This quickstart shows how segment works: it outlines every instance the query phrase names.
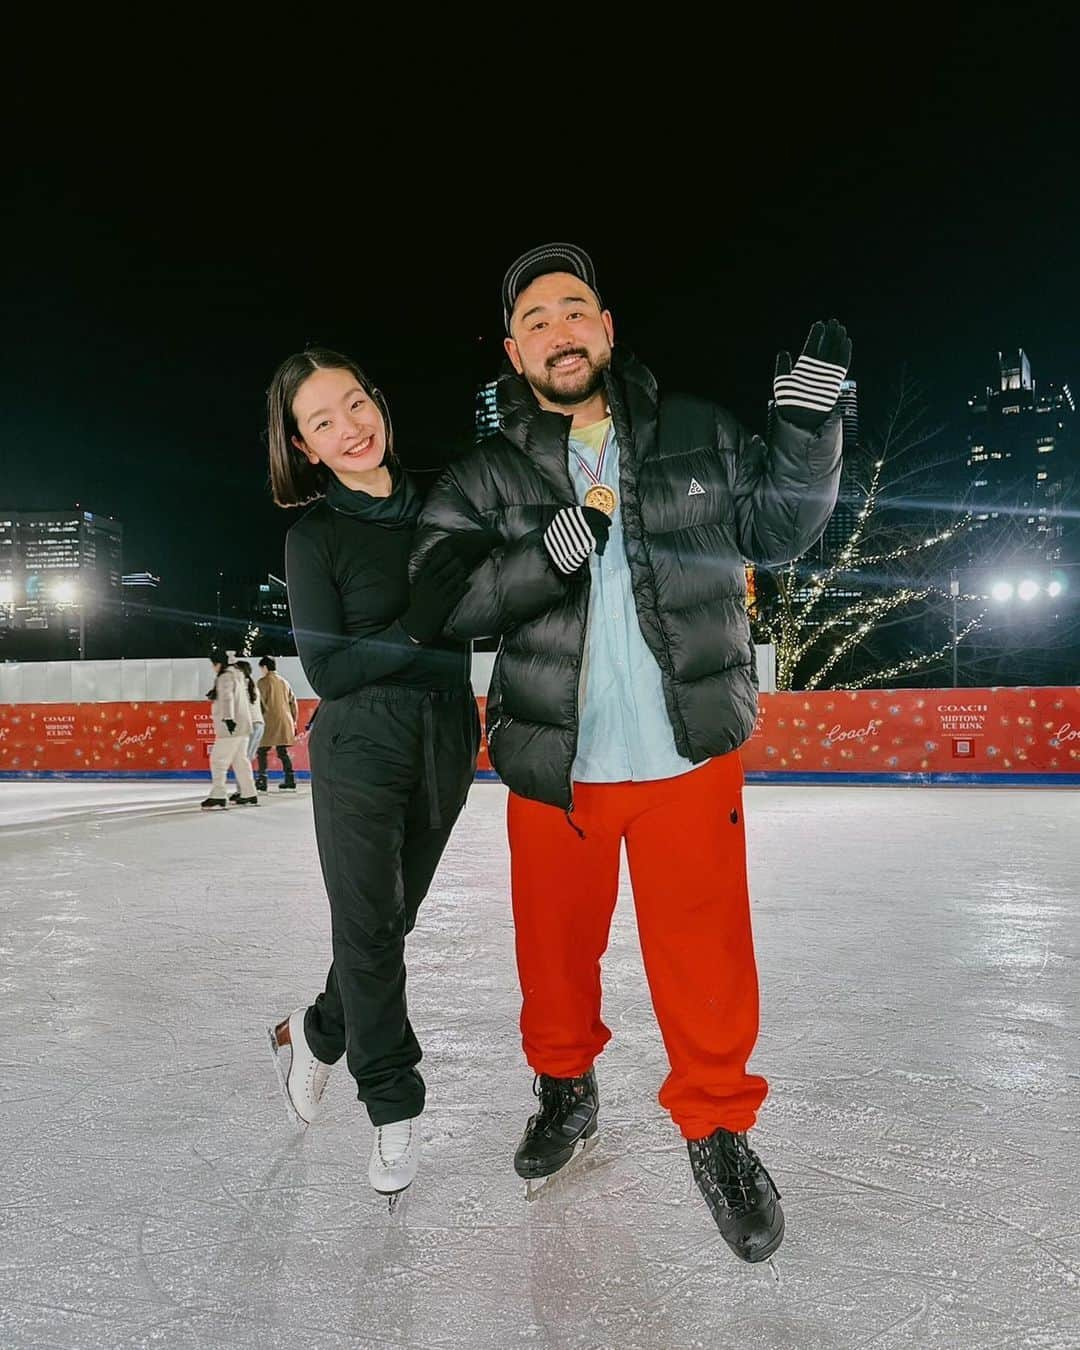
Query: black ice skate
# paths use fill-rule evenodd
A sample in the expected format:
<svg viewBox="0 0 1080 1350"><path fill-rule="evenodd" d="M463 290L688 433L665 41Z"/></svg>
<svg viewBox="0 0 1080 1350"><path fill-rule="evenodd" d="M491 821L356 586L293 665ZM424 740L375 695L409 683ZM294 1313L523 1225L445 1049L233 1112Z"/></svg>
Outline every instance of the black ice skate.
<svg viewBox="0 0 1080 1350"><path fill-rule="evenodd" d="M779 1203L780 1195L770 1176L747 1142L745 1133L736 1133L720 1128L704 1139L687 1141L693 1175L707 1203L722 1236L736 1256L749 1263L765 1262L779 1248L784 1235L784 1215Z"/></svg>
<svg viewBox="0 0 1080 1350"><path fill-rule="evenodd" d="M541 1074L534 1081L533 1089L540 1102L540 1110L530 1118L514 1159L515 1171L528 1182L527 1197L530 1201L548 1184L548 1180L563 1169L577 1154L585 1152L593 1146L597 1138L598 1094L594 1072L590 1069L586 1074L575 1078L556 1078Z"/></svg>
<svg viewBox="0 0 1080 1350"><path fill-rule="evenodd" d="M201 802L201 810L223 809L222 810L228 809L226 800L223 798L215 798L209 797Z"/></svg>

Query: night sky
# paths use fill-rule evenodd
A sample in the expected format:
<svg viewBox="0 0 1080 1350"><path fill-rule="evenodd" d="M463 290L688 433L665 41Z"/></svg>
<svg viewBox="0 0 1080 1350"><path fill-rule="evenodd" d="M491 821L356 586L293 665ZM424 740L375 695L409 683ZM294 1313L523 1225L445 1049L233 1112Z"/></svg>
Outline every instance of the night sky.
<svg viewBox="0 0 1080 1350"><path fill-rule="evenodd" d="M296 516L271 505L262 440L264 392L277 362L311 340L353 353L387 391L405 463L436 466L469 442L475 383L498 372L501 356L500 276L515 254L546 239L572 239L591 251L618 336L652 367L662 385L712 396L760 429L777 347L798 349L812 320L836 315L850 327L864 423L872 420L901 364L925 382L935 414L960 417L966 397L989 381L998 348L1026 347L1037 381L1080 381L1080 274L1074 74L1054 54L1075 45L1047 29L1021 53L1007 34L992 33L977 52L960 27L923 36L921 65L909 51L889 61L869 32L830 52L776 62L757 46L745 62L710 48L711 80L669 68L664 84L643 80L632 62L599 69L593 82L551 69L532 91L487 73L480 98L463 107L454 81L426 85L422 70L392 97L364 97L351 116L325 106L310 83L198 97L198 78L145 73L138 89L104 80L89 103L28 84L9 93L13 134L5 147L0 304L0 508L82 507L120 518L125 528L125 568L160 574L169 605L213 612L215 574L282 573L284 532Z"/></svg>

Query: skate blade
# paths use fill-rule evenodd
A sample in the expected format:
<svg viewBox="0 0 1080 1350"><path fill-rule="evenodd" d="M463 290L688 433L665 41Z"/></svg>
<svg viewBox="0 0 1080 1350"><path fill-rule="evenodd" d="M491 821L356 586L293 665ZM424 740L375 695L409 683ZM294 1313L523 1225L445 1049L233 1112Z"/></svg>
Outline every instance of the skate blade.
<svg viewBox="0 0 1080 1350"><path fill-rule="evenodd" d="M767 1254L751 1264L757 1272L762 1282L774 1290L778 1289L781 1283L781 1276L779 1267L776 1262L776 1256L783 1240L785 1230L782 1226L780 1231Z"/></svg>
<svg viewBox="0 0 1080 1350"><path fill-rule="evenodd" d="M309 1122L305 1121L296 1111L288 1091L287 1082L287 1077L282 1064L282 1051L277 1041L275 1025L271 1025L268 1029L269 1042L275 1069L279 1083L288 1121L298 1133L302 1134L306 1132L309 1126Z"/></svg>
<svg viewBox="0 0 1080 1350"><path fill-rule="evenodd" d="M375 1194L385 1200L387 1204L387 1213L391 1216L404 1214L406 1206L406 1199L411 1188L412 1182L397 1191L384 1191L375 1189Z"/></svg>
<svg viewBox="0 0 1080 1350"><path fill-rule="evenodd" d="M774 1287L779 1287L781 1280L779 1267L776 1265L775 1258L785 1236L786 1226L782 1221L779 1231L775 1236L766 1254L753 1263L759 1270L764 1281Z"/></svg>
<svg viewBox="0 0 1080 1350"><path fill-rule="evenodd" d="M570 1175L576 1174L580 1169L583 1161L592 1151L601 1137L598 1129L591 1136L579 1140L575 1145L575 1151L562 1167L545 1177L526 1179L526 1200L529 1204L554 1188L560 1188Z"/></svg>

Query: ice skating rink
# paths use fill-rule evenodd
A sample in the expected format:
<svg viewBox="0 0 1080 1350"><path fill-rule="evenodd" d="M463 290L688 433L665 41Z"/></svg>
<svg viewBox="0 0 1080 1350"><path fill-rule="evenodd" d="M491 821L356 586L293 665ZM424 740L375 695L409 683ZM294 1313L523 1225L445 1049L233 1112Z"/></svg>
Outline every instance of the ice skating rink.
<svg viewBox="0 0 1080 1350"><path fill-rule="evenodd" d="M267 1047L266 1024L316 994L329 958L328 911L317 868L309 795L269 796L260 808L201 815L205 783L0 783L2 1047L0 1051L0 1345L5 1349L371 1347L432 1350L528 1347L1041 1350L1080 1346L1080 896L1080 792L1057 790L749 787L746 801L763 1016L754 1067L772 1089L753 1139L783 1194L788 1234L776 1260L780 1283L731 1256L692 1186L684 1147L654 1098L666 1066L640 963L628 893L620 901L604 971L606 1019L616 1035L598 1063L602 1140L575 1178L528 1206L510 1160L533 1100L520 1054L501 785L477 783L409 947L411 1014L424 1048L429 1097L421 1173L400 1215L390 1218L365 1179L371 1132L341 1065L330 1083L331 1120L300 1137L287 1123Z"/></svg>

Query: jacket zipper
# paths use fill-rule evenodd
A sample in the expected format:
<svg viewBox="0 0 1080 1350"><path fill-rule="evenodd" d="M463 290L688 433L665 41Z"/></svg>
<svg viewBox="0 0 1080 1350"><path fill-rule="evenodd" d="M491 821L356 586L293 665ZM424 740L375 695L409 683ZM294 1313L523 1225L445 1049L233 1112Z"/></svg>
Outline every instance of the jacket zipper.
<svg viewBox="0 0 1080 1350"><path fill-rule="evenodd" d="M489 752L493 744L495 733L502 726L512 724L513 718L500 716L492 726L486 729L486 736Z"/></svg>
<svg viewBox="0 0 1080 1350"><path fill-rule="evenodd" d="M686 757L690 758L690 743L684 718L676 693L673 662L670 645L665 629L659 620L660 607L657 601L656 608L657 626L660 631L667 664L667 676L671 687L672 699L686 749ZM642 527L638 538L646 558L646 564L652 576L654 593L655 595L655 570L652 564L650 550ZM637 505L638 518L640 523L640 505L638 501L638 479L635 471L633 499ZM633 583L633 576L631 570L631 586L634 603L635 616L638 616L638 595ZM620 466L623 462L621 456L622 447L620 442ZM624 502L631 494L623 493ZM677 729L673 726L673 732Z"/></svg>
<svg viewBox="0 0 1080 1350"><path fill-rule="evenodd" d="M568 786L570 802L566 814L569 823L582 839L586 837L584 831L571 819L574 808L574 793L572 771L576 758L580 729L580 713L581 675L584 659L588 628L589 608L591 601L591 570L586 577L586 596L585 613L579 650L578 673L575 691L575 735L568 776ZM586 566L590 564L587 559Z"/></svg>

